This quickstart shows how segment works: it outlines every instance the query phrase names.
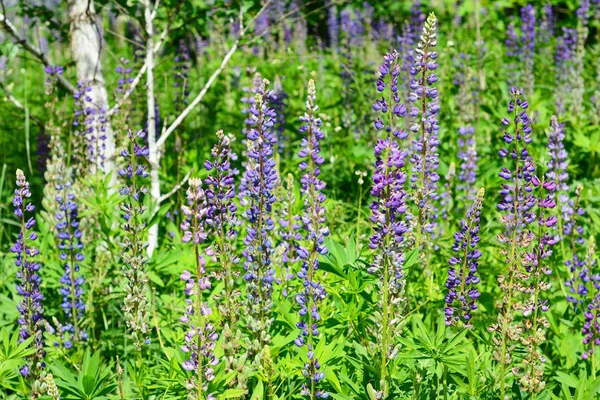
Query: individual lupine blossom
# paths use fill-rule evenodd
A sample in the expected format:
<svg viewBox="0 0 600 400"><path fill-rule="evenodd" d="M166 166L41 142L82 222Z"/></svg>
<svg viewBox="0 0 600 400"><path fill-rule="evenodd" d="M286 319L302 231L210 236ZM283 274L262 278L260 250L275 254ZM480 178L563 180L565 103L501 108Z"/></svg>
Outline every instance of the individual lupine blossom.
<svg viewBox="0 0 600 400"><path fill-rule="evenodd" d="M556 188L556 184L551 181L542 181L536 176L532 176L531 181L533 191L537 190L539 193L536 199L537 212L533 222L537 222L537 233L532 233L534 246L531 250L526 250L521 254L523 269L516 277L521 282L518 286L523 298L516 307L523 314L519 329L519 340L526 350L526 355L520 366L513 368L513 373L519 378L519 382L524 391L532 393L540 393L545 387L545 383L543 378L546 359L540 350L540 346L546 340L545 333L551 324L543 314L549 310L548 300L544 298L544 293L550 289L551 285L546 280L553 273L547 260L552 254L552 247L556 242L549 230L557 223L557 219L550 210L557 205L551 194ZM533 223L532 230L536 229Z"/></svg>
<svg viewBox="0 0 600 400"><path fill-rule="evenodd" d="M143 342L149 345L149 304L147 296L147 282L145 250L147 246L146 235L147 225L144 220L144 214L147 209L145 198L148 193L148 188L144 183L148 175L146 161L149 152L146 145L138 143L144 141L145 134L143 129L134 134L130 129L128 133L129 149L123 149L121 155L125 160L129 160L127 165L118 171L119 176L123 179L124 184L119 191L122 197L121 209L123 218L122 228L125 233L122 244L123 250L122 258L123 262L123 274L125 278L124 290L125 294L123 309L127 326L133 336L136 347L140 350Z"/></svg>
<svg viewBox="0 0 600 400"><path fill-rule="evenodd" d="M16 275L18 280L17 289L17 294L22 297L17 309L20 315L18 319L19 329L19 343L33 337L31 345L34 350L33 354L26 358L26 364L20 368L20 372L23 377L34 380L39 379L40 373L46 365L43 359L45 355L43 334L45 323L42 301L44 297L40 291L41 279L39 273L41 265L35 258L39 253L39 249L34 246L34 242L39 238L33 229L36 225L36 219L32 216L28 218L28 214L33 213L35 209L34 205L28 201L31 196L29 184L22 170L18 169L16 173L16 187L13 199L14 212L19 220L20 228L16 242L9 250L16 255L15 265L20 268ZM36 387L40 385L33 384L32 397L37 399L41 393L36 393Z"/></svg>
<svg viewBox="0 0 600 400"><path fill-rule="evenodd" d="M175 73L173 86L175 87L175 103L181 107L187 106L188 102L188 97L190 93L189 88L189 83L188 78L190 66L190 57L189 48L183 39L180 39L179 45L177 53L174 59L175 64L174 69Z"/></svg>
<svg viewBox="0 0 600 400"><path fill-rule="evenodd" d="M407 112L398 92L398 80L401 70L401 60L398 52L394 51L384 57L384 62L379 68L380 72L376 90L384 96L373 105L373 109L382 116L375 121L375 129L383 132L383 138L379 138L373 149L376 159L371 194L375 200L370 204L371 214L370 220L373 225L374 232L370 239L369 248L375 252L368 272L377 276L380 294L378 300L381 311L376 317L381 328L377 335L382 368L380 394L385 397L387 392L386 380L388 360L395 357L394 349L395 345L392 339L400 334L399 327L403 317L404 275L402 267L404 260L405 233L410 230L405 220L411 219L407 212L405 184L408 176L404 170L407 154L399 142L408 138L408 134L401 126Z"/></svg>
<svg viewBox="0 0 600 400"><path fill-rule="evenodd" d="M574 68L574 60L577 49L577 32L576 30L563 27L563 34L557 40L557 44L555 58L555 94L554 92L555 100L556 114L560 117L564 116L567 109L567 103L570 98L566 97L571 91L571 85L573 80Z"/></svg>
<svg viewBox="0 0 600 400"><path fill-rule="evenodd" d="M320 335L318 324L321 319L319 311L319 303L326 297L327 293L321 283L321 278L318 273L319 267L318 256L327 254L328 251L323 239L329 235L329 230L326 224L325 209L323 205L326 199L322 191L325 187L325 183L320 179L320 166L324 163L324 159L320 154L320 141L325 137L321 129L322 121L317 117L318 107L316 103L316 91L314 81L310 80L308 84L308 97L306 103L306 113L299 119L303 124L299 130L304 136L301 143L301 149L298 154L302 160L298 166L302 172L301 185L301 193L304 200L304 208L300 221L304 241L297 249L297 254L301 262L301 268L297 275L302 282L302 287L296 296L296 300L300 307L300 320L297 324L300 333L295 342L298 347L307 346L308 358L305 363L303 373L309 382L303 384L301 394L306 395L311 399L320 398L327 398L328 394L317 386L324 377L319 361L314 352L315 348L315 341Z"/></svg>
<svg viewBox="0 0 600 400"><path fill-rule="evenodd" d="M583 305L584 317L585 322L582 328L583 343L586 349L582 354L582 359L587 359L594 354L594 348L600 345L600 290L599 279L590 279L585 283L588 287L588 291L591 292L585 300ZM588 247L586 255L583 261L583 269L587 270L596 278L598 278L598 274L593 274L596 265L595 252L595 240L592 235L588 241Z"/></svg>
<svg viewBox="0 0 600 400"><path fill-rule="evenodd" d="M521 330L514 318L521 307L513 298L524 289L523 284L518 278L522 272L521 258L536 236L527 228L536 218L532 210L536 204L536 199L532 192L532 180L535 167L526 146L531 142L531 120L527 114L528 103L521 98L522 91L512 86L511 91L512 100L508 104L508 114L514 114L512 121L505 116L501 122L507 128L504 132L504 141L509 145L509 149L503 148L499 151L499 157L514 162L511 169L503 166L498 176L505 181L500 192L502 199L497 207L501 214L500 219L505 229L498 237L507 268L507 273L498 276L498 284L504 296L496 302L496 307L499 311L497 323L491 325L488 330L494 334L493 339L494 348L493 357L500 365L501 398L504 398L506 369L512 362L512 353Z"/></svg>
<svg viewBox="0 0 600 400"><path fill-rule="evenodd" d="M585 93L584 68L585 54L585 43L587 39L589 31L589 18L590 4L589 0L580 0L580 6L577 10L577 44L575 54L573 61L573 69L571 78L572 84L572 88L570 102L569 113L572 117L577 119L582 118L582 114L584 110L583 102Z"/></svg>
<svg viewBox="0 0 600 400"><path fill-rule="evenodd" d="M274 95L270 102L275 113L275 128L274 126L278 141L277 150L279 154L283 154L285 149L289 146L289 138L285 134L285 130L287 106L287 100L289 96L284 90L279 77L276 77L274 83L274 87L273 91Z"/></svg>
<svg viewBox="0 0 600 400"><path fill-rule="evenodd" d="M485 192L482 187L477 194L473 204L467 213L466 218L460 221L461 230L454 234L454 244L452 248L455 254L449 261L448 279L445 286L448 290L445 300L446 304L445 310L445 325L457 324L462 322L466 328L472 329L472 312L478 308L476 302L481 293L475 287L480 281L477 272L479 261L482 253L477 247L480 240L479 232L480 226L480 216Z"/></svg>
<svg viewBox="0 0 600 400"><path fill-rule="evenodd" d="M334 51L339 51L339 32L340 28L339 23L337 6L333 2L329 1L328 4L328 21L327 19L328 27L329 42L330 48Z"/></svg>
<svg viewBox="0 0 600 400"><path fill-rule="evenodd" d="M269 87L270 82L265 79L255 95L255 102L250 106L249 115L253 123L247 134L249 160L240 185L241 205L247 208L242 213L248 224L244 241L245 248L242 253L246 260L244 266L246 272L244 276L247 283L247 323L254 336L254 341L250 347L250 354L258 354L271 339L269 329L273 321L271 313L273 284L275 280L275 272L271 260L274 248L271 235L274 228L274 222L272 218L272 208L276 198L273 193L277 179L276 164L273 158L274 147L278 142L273 130L275 111L269 107L269 101L273 94Z"/></svg>
<svg viewBox="0 0 600 400"><path fill-rule="evenodd" d="M82 342L87 340L88 336L81 324L85 309L85 305L82 297L84 290L84 278L80 270L80 264L84 259L82 234L79 224L78 206L73 192L71 183L66 175L66 171L61 167L55 187L58 193L56 199L58 206L56 230L57 230L59 257L64 265L64 273L60 280L61 286L59 290L64 299L61 305L65 313L67 320L65 324L61 326L61 334L70 336L62 343L67 350Z"/></svg>
<svg viewBox="0 0 600 400"><path fill-rule="evenodd" d="M202 394L208 391L208 385L215 377L214 368L220 361L214 354L215 346L219 336L210 320L212 311L204 295L208 296L212 287L210 275L206 271L205 266L206 262L199 245L207 239L207 234L204 228L205 221L210 218L206 195L202 187L202 180L198 178L191 178L186 194L187 200L187 205L182 205L181 209L185 219L181 226L184 233L182 241L193 246L195 273L186 270L180 275L180 279L186 283L185 290L187 307L185 313L179 320L186 325L185 343L182 347L182 351L189 354L189 358L182 363L183 368L194 373L186 383L186 387L189 391L188 399L216 399L212 393ZM215 250L209 249L206 255L213 256Z"/></svg>
<svg viewBox="0 0 600 400"><path fill-rule="evenodd" d="M531 96L532 94L534 83L534 62L536 42L536 14L535 9L530 3L521 9L521 28L522 34L519 40L521 49L520 52L521 56L520 61L522 73L519 83L523 85L527 94Z"/></svg>
<svg viewBox="0 0 600 400"><path fill-rule="evenodd" d="M437 44L436 19L435 14L431 13L425 22L422 35L415 51L415 58L411 73L413 79L410 88L409 101L413 104L408 113L411 118L410 130L414 133L415 137L412 141L412 153L409 161L413 164L410 179L415 201L418 206L418 230L417 235L421 240L420 245L425 234L433 234L434 228L432 217L434 210L433 202L437 197L437 184L439 177L437 171L439 163L437 148L440 143L438 137L439 127L437 117L440 108L438 102L438 90L434 86L439 77L434 72L437 68L437 52L433 51Z"/></svg>

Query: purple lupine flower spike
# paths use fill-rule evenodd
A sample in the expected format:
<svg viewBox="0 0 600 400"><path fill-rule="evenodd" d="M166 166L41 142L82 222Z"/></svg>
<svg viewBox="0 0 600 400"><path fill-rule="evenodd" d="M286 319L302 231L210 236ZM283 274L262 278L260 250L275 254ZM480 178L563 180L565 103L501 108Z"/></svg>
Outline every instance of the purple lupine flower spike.
<svg viewBox="0 0 600 400"><path fill-rule="evenodd" d="M64 266L65 273L60 279L62 286L59 291L63 297L62 307L66 315L68 322L60 327L61 335L66 338L63 342L64 347L68 349L88 339L87 334L81 325L85 307L82 297L84 290L84 278L80 271L80 264L84 259L82 233L79 226L78 206L73 192L71 183L66 176L64 167L60 166L55 188L58 193L56 199L59 211L56 213L58 242L59 256Z"/></svg>
<svg viewBox="0 0 600 400"><path fill-rule="evenodd" d="M331 49L336 53L339 49L339 34L340 26L339 22L337 6L333 2L329 1L328 4L328 18L327 20L328 26L329 44Z"/></svg>
<svg viewBox="0 0 600 400"><path fill-rule="evenodd" d="M274 225L272 217L272 208L276 198L273 192L277 179L276 163L273 158L274 148L278 140L272 131L276 112L268 106L273 93L269 88L269 81L265 79L257 91L254 102L249 109L249 119L252 123L247 133L248 161L240 186L241 204L247 208L243 213L248 222L247 234L244 240L245 248L242 255L247 259L244 264L248 298L248 310L247 321L249 328L255 335L250 351L253 355L259 353L271 340L269 330L273 320L271 315L273 286L275 278L275 272L271 260L274 247L271 235Z"/></svg>
<svg viewBox="0 0 600 400"><path fill-rule="evenodd" d="M279 77L276 77L274 83L274 95L270 102L276 115L275 120L275 132L277 136L277 150L279 154L284 154L284 150L286 150L289 145L289 137L285 133L286 116L287 108L287 103L286 101L289 96L284 90Z"/></svg>
<svg viewBox="0 0 600 400"><path fill-rule="evenodd" d="M523 70L521 84L525 87L525 92L531 97L534 85L534 62L536 43L536 14L535 9L530 3L521 9L521 27L522 35L520 38L520 43L522 59L522 63L521 63Z"/></svg>
<svg viewBox="0 0 600 400"><path fill-rule="evenodd" d="M31 346L35 351L26 358L26 363L20 370L21 376L36 381L40 378L40 374L46 365L44 361L45 352L43 335L45 323L42 301L44 297L40 291L41 279L39 273L41 265L35 258L39 253L39 249L32 244L37 240L38 236L33 229L36 225L36 218L28 216L33 213L36 207L28 201L31 195L29 184L22 170L18 169L16 173L16 187L13 199L14 212L20 223L20 229L15 243L9 250L16 255L15 265L19 268L16 276L19 282L17 286L17 294L23 298L17 306L20 315L18 319L19 329L19 343L33 337ZM38 386L35 381L32 387L32 396L35 398L42 393L36 393Z"/></svg>
<svg viewBox="0 0 600 400"><path fill-rule="evenodd" d="M185 219L180 226L185 233L182 238L183 243L190 243L194 249L195 265L196 270L192 273L186 270L181 274L180 279L186 283L185 290L187 307L184 315L179 320L188 327L185 336L185 343L182 347L183 353L189 353L189 358L181 364L185 370L194 372L193 377L186 382L186 388L195 394L195 398L212 398L213 393L201 394L208 391L208 385L215 377L215 366L219 364L219 360L214 354L214 348L219 336L210 320L212 311L203 294L209 292L212 286L210 275L206 273L204 257L201 253L199 245L205 241L207 234L204 228L209 215L209 208L207 204L207 197L202 187L202 181L198 178L190 178L187 193L187 205L182 205L181 209ZM212 256L215 252L209 249L207 255Z"/></svg>
<svg viewBox="0 0 600 400"><path fill-rule="evenodd" d="M545 173L547 178L556 184L555 196L561 216L559 223L559 227L564 227L564 224L570 222L574 211L568 195L569 187L567 183L569 176L567 171L568 163L568 154L564 146L563 142L565 138L564 125L560 124L556 116L552 116L551 120L547 146L549 159L547 165L548 171ZM564 229L560 229L556 239L558 241L563 241Z"/></svg>
<svg viewBox="0 0 600 400"><path fill-rule="evenodd" d="M407 222L408 218L405 186L407 175L404 171L407 153L400 144L409 134L402 128L407 111L398 92L399 78L402 62L396 51L384 56L384 62L379 68L380 72L376 90L383 96L372 107L380 115L375 122L375 128L383 134L383 138L378 139L374 149L376 159L371 194L376 199L370 204L371 214L370 220L373 224L374 232L370 239L369 248L375 251L374 257L367 272L378 276L378 286L381 293L379 297L381 333L377 335L380 355L382 359L381 366L381 386L378 391L384 399L387 394L387 368L388 360L394 357L394 343L392 339L400 334L399 325L402 319L404 288L404 273L402 267L404 260L404 235L409 229Z"/></svg>
<svg viewBox="0 0 600 400"><path fill-rule="evenodd" d="M581 119L584 111L585 83L584 77L585 61L585 55L586 51L585 44L587 40L589 32L590 0L579 0L579 7L576 12L577 18L577 42L575 54L573 61L573 66L574 72L571 78L572 82L572 89L570 95L569 113L572 118Z"/></svg>
<svg viewBox="0 0 600 400"><path fill-rule="evenodd" d="M565 115L570 98L566 95L571 92L572 78L574 71L575 65L574 61L577 50L577 30L562 27L563 33L558 39L556 47L555 60L555 81L556 83L554 92L556 112L559 118Z"/></svg>
<svg viewBox="0 0 600 400"><path fill-rule="evenodd" d="M579 217L585 214L584 209L580 206L581 194L583 189L583 185L577 185L575 193L575 199L568 199L568 202L561 204L564 208L566 213L563 217L569 217L562 221L564 224L562 231L564 237L563 241L569 246L570 258L564 260L564 264L569 270L569 276L564 285L570 289L567 295L567 300L572 303L575 309L589 301L590 291L590 284L600 288L600 274L595 273L591 270L590 265L581 255L585 241L583 237L584 233L584 228L579 222Z"/></svg>
<svg viewBox="0 0 600 400"><path fill-rule="evenodd" d="M311 399L320 398L326 398L328 394L316 386L324 377L318 358L314 355L315 345L314 340L319 337L319 322L321 318L318 306L327 294L318 275L319 264L318 257L326 254L328 250L324 243L324 238L330 234L326 223L324 203L326 198L322 191L325 187L325 183L319 178L320 172L320 166L324 163L324 159L320 154L320 141L325 137L321 129L322 122L316 115L318 108L316 104L316 91L314 81L310 80L308 84L308 98L306 104L306 112L299 120L305 124L298 130L305 135L302 140L301 149L298 154L301 160L299 167L303 174L301 180L301 193L304 200L304 210L300 220L304 238L306 245L298 245L297 254L302 263L300 272L296 275L302 282L301 291L295 296L300 308L300 322L296 323L301 332L295 342L300 347L307 345L308 359L305 363L303 372L310 382L303 384L301 393Z"/></svg>
<svg viewBox="0 0 600 400"><path fill-rule="evenodd" d="M541 299L541 293L550 287L542 278L552 272L543 262L551 253L549 247L555 242L546 230L556 223L556 218L546 210L554 207L555 203L551 196L543 193L555 191L556 185L552 182L543 182L535 175L536 167L527 147L531 140L531 120L527 113L529 105L521 96L523 91L512 86L511 91L512 98L508 106L508 113L512 115L512 120L506 117L501 120L505 127L504 138L508 148L503 148L498 152L500 157L508 161L510 167L503 167L498 176L505 181L500 192L502 199L497 207L501 214L500 218L505 230L497 237L502 246L501 253L505 258L507 273L498 276L498 284L504 295L496 304L498 311L498 322L491 325L488 330L494 333L493 342L495 346L493 357L499 364L500 372L500 397L504 398L506 391L506 375L509 370L520 378L519 382L525 391L538 393L544 386L542 372L544 359L540 354L538 346L545 337L531 327L537 324L540 330L545 329L547 321L539 311L545 312L548 306L546 301ZM508 368L513 362L511 354L520 342L528 351L527 358L522 367ZM538 224L537 234L532 226L536 220ZM540 196L536 198L534 194L536 187L540 192ZM530 247L535 243L536 247L531 252ZM534 297L540 301L531 302Z"/></svg>
<svg viewBox="0 0 600 400"><path fill-rule="evenodd" d="M438 90L434 87L439 78L434 71L437 69L437 52L433 51L437 44L437 37L436 28L437 20L433 12L427 19L424 25L422 34L415 53L414 63L411 72L413 78L410 88L409 101L414 104L410 109L408 113L411 118L410 130L414 133L416 138L412 141L412 153L409 161L413 164L411 178L411 186L415 193L415 200L418 205L418 230L417 235L419 239L418 245L422 244L425 235L432 235L434 231L434 211L433 200L437 199L437 184L439 177L437 171L439 163L437 148L440 143L438 137L439 128L437 115L440 108L438 101Z"/></svg>
<svg viewBox="0 0 600 400"><path fill-rule="evenodd" d="M234 199L236 194L235 177L240 173L231 164L238 159L236 153L232 152L232 144L236 137L219 130L216 134L218 141L211 151L211 159L204 162L204 167L209 176L204 179L207 212L203 222L208 235L214 238L214 242L207 250L211 258L221 266L221 270L216 276L224 282L224 289L220 296L223 300L218 306L219 313L222 317L220 321L221 336L224 338L222 344L224 352L223 362L228 373L233 372L234 378L231 384L242 385L248 368L240 365L239 360L242 341L240 330L236 329L240 316L240 291L236 287L236 278L240 275L235 267L239 262L235 244L238 234L239 221L237 215L238 209Z"/></svg>
<svg viewBox="0 0 600 400"><path fill-rule="evenodd" d="M122 257L123 261L123 273L126 280L124 289L125 295L123 309L127 326L132 334L137 348L141 349L142 343L149 344L149 303L147 297L147 281L145 251L147 244L145 236L146 224L142 217L147 208L144 201L149 189L143 183L149 175L147 171L148 167L145 161L149 152L147 146L141 143L146 135L142 129L135 134L130 130L128 136L130 149L122 149L121 156L130 162L123 168L117 171L124 183L119 192L123 198L121 208L123 220L122 227L125 233L122 245L124 249Z"/></svg>
<svg viewBox="0 0 600 400"><path fill-rule="evenodd" d="M175 93L175 103L178 108L183 108L187 106L188 102L188 98L190 91L188 78L190 66L190 55L189 48L182 38L179 43L177 54L174 59L175 63L174 71L175 71L174 81Z"/></svg>
<svg viewBox="0 0 600 400"><path fill-rule="evenodd" d="M470 330L473 326L471 320L473 311L477 309L476 300L480 297L480 293L475 287L480 281L477 274L478 260L482 254L477 245L480 240L479 234L481 209L485 191L481 187L472 206L468 211L465 219L461 220L461 230L454 235L455 242L452 248L455 254L449 261L450 265L446 287L449 291L446 296L445 321L447 325L462 323Z"/></svg>

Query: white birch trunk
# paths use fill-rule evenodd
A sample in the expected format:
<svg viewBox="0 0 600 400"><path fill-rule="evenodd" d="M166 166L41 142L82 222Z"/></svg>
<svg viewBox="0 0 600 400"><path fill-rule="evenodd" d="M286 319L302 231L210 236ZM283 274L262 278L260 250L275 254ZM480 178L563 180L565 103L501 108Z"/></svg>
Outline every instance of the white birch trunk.
<svg viewBox="0 0 600 400"><path fill-rule="evenodd" d="M160 157L156 142L156 112L155 105L154 88L153 84L154 80L153 72L154 68L154 45L153 36L154 32L153 23L154 14L151 9L150 0L144 0L144 9L147 39L146 54L146 64L147 68L146 72L147 84L147 123L148 143L151 185L150 186L150 192L152 200L152 215L155 214L160 206L160 200L161 194L159 173L160 163ZM151 257L158 244L159 225L156 223L149 227L148 240L148 255Z"/></svg>

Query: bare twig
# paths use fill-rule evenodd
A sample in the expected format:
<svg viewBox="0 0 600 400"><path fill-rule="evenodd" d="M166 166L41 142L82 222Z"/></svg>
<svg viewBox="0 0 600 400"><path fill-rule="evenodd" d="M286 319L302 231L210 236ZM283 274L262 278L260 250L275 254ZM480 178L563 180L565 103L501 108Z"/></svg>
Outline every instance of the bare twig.
<svg viewBox="0 0 600 400"><path fill-rule="evenodd" d="M220 75L235 52L239 47L241 41L248 29L253 23L265 10L271 2L273 0L268 0L254 17L251 23L247 26L241 29L238 37L228 52L224 57L220 65L213 73L203 88L193 101L188 105L167 129L163 131L156 143L158 151L161 151L167 139L201 101L217 78Z"/></svg>
<svg viewBox="0 0 600 400"><path fill-rule="evenodd" d="M163 195L159 198L159 203L161 203L168 199L168 198L174 194L188 181L190 177L193 172L192 168L186 175L181 182L174 186L172 190L167 193Z"/></svg>
<svg viewBox="0 0 600 400"><path fill-rule="evenodd" d="M11 21L6 18L5 14L0 14L0 25L5 32L18 44L35 57L45 66L53 66L49 58L37 47L31 43L25 38L21 36L16 28ZM57 75L59 84L70 93L75 93L75 87L62 75Z"/></svg>

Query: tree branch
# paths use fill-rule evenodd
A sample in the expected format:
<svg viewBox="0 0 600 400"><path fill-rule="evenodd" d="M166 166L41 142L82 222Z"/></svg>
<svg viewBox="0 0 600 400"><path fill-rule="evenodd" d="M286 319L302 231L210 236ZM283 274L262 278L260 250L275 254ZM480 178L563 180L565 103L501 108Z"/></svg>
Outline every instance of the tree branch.
<svg viewBox="0 0 600 400"><path fill-rule="evenodd" d="M0 14L0 25L5 32L18 44L22 46L27 51L37 58L44 66L53 66L48 57L38 48L29 42L25 38L21 36L15 26L6 18L4 14ZM66 90L73 94L76 90L74 86L62 75L57 75L59 84Z"/></svg>
<svg viewBox="0 0 600 400"><path fill-rule="evenodd" d="M177 192L188 180L193 172L192 168L186 175L181 182L174 186L172 190L167 193L163 195L159 198L159 203L161 203L168 199L171 196Z"/></svg>
<svg viewBox="0 0 600 400"><path fill-rule="evenodd" d="M122 98L118 100L114 106L109 110L107 114L109 117L115 114L120 108L129 98L145 74L148 67L147 63L145 61L142 67L141 67L136 76L132 82L129 90L125 92ZM165 41L178 10L182 3L180 3L176 8L172 14L170 19L167 25L162 31L158 41L154 47L154 55L157 55Z"/></svg>
<svg viewBox="0 0 600 400"><path fill-rule="evenodd" d="M250 24L242 29L238 37L229 51L224 57L219 67L212 74L201 91L194 99L181 113L169 127L169 128L163 131L156 143L157 150L160 152L165 143L168 138L190 113L202 100L214 82L221 73L235 52L239 47L241 40L248 29L253 23L265 10L271 2L273 0L268 0L254 17Z"/></svg>

